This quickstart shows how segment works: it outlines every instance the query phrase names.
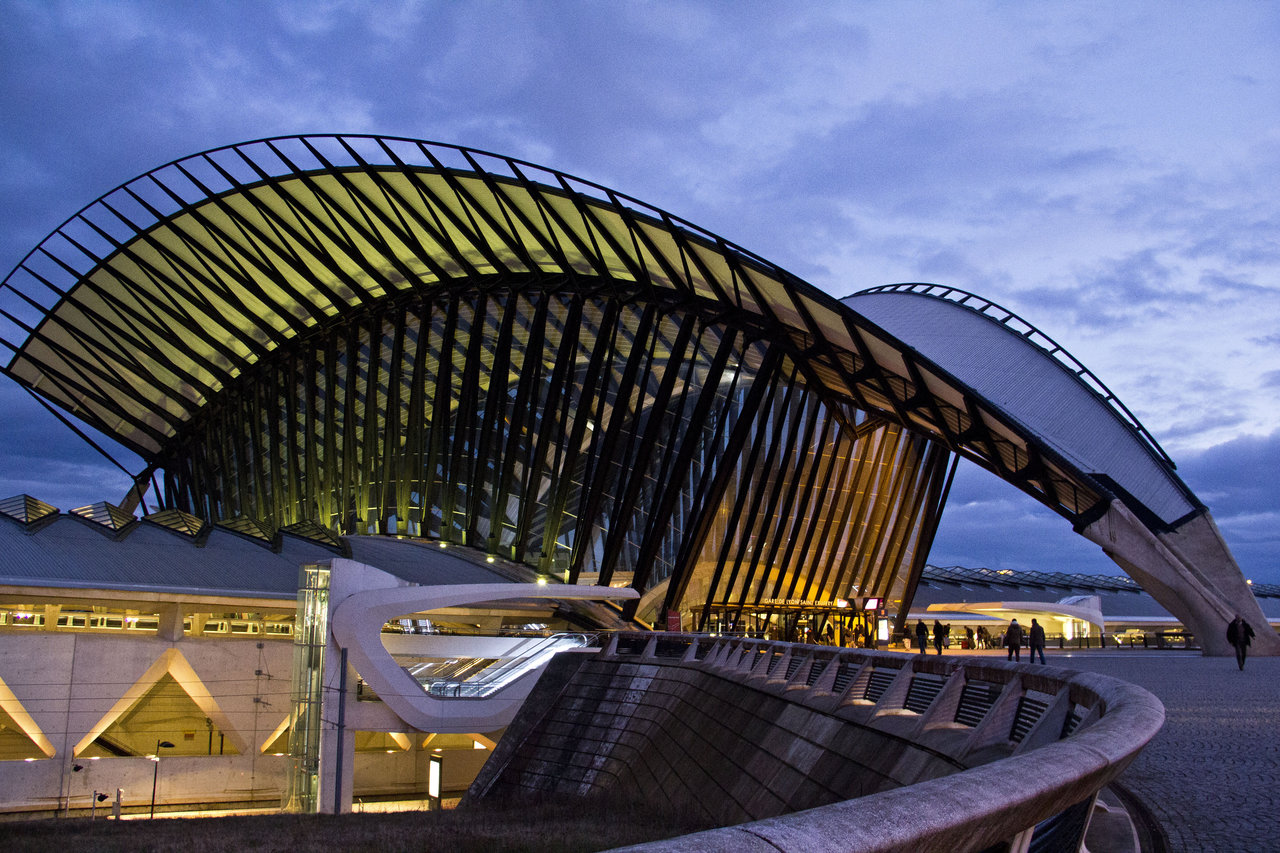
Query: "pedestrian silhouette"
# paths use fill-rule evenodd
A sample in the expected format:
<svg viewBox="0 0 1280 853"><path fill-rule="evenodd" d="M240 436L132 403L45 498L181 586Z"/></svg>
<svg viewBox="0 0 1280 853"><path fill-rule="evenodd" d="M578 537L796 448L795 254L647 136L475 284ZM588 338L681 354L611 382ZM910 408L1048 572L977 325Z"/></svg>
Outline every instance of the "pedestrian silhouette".
<svg viewBox="0 0 1280 853"><path fill-rule="evenodd" d="M1005 634L1004 640L1004 644L1008 650L1008 660L1020 661L1020 649L1022 645L1023 637L1022 629L1015 618L1011 622Z"/></svg>
<svg viewBox="0 0 1280 853"><path fill-rule="evenodd" d="M1234 620L1227 625L1227 638L1229 642L1235 649L1239 669L1243 670L1248 648L1255 634L1253 629L1238 613Z"/></svg>
<svg viewBox="0 0 1280 853"><path fill-rule="evenodd" d="M1033 617L1029 633L1030 661L1035 664L1036 655L1038 650L1041 665L1045 663L1044 655L1045 635L1043 627Z"/></svg>

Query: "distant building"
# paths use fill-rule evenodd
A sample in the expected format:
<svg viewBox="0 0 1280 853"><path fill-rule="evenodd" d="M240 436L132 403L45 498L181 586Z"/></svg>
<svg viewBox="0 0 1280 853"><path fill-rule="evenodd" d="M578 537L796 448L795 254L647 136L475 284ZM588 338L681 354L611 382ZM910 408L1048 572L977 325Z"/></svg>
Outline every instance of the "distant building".
<svg viewBox="0 0 1280 853"><path fill-rule="evenodd" d="M910 614L910 622L938 620L951 626L952 646L958 648L967 628L985 627L992 632L1003 632L1012 618L1025 626L1036 617L1054 644L1060 639L1068 646L1098 646L1102 639L1143 646L1199 644L1199 640L1178 620L1129 577L1058 572L1023 571L925 565ZM1251 584L1251 588L1271 628L1280 630L1280 584Z"/></svg>

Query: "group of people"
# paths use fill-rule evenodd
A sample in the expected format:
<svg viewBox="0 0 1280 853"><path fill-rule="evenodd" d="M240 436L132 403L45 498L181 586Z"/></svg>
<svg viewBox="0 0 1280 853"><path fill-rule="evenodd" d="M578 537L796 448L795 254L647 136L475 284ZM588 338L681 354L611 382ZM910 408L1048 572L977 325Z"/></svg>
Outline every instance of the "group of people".
<svg viewBox="0 0 1280 853"><path fill-rule="evenodd" d="M1035 663L1038 652L1040 664L1045 664L1044 650L1045 644L1045 634L1043 628L1034 617L1028 630L1024 632L1015 617L1011 622L1004 636L1004 644L1008 652L1007 656L1008 660L1020 661L1020 651L1025 639L1030 652L1030 662Z"/></svg>
<svg viewBox="0 0 1280 853"><path fill-rule="evenodd" d="M932 632L933 644L938 654L941 655L944 646L949 646L950 638L950 624L944 625L935 619ZM926 654L929 643L930 630L923 620L919 620L915 630L916 638L916 644L920 654Z"/></svg>
<svg viewBox="0 0 1280 853"><path fill-rule="evenodd" d="M1003 645L1007 650L1009 660L1020 661L1021 648L1025 645L1029 648L1032 662L1034 664L1038 653L1040 663L1044 664L1045 631L1034 617L1029 629L1025 631L1019 624L1017 619L1013 619L1003 636ZM935 620L932 631L933 645L939 655L942 654L942 647L949 644L950 626ZM917 647L920 654L925 654L929 645L930 629L923 620L919 620L915 629ZM980 626L976 636L971 629L966 629L966 635L972 647L976 643L981 643L980 647L985 648L990 642L984 642L983 636L987 632Z"/></svg>
<svg viewBox="0 0 1280 853"><path fill-rule="evenodd" d="M1007 660L1020 661L1020 651L1024 645L1029 648L1031 662L1035 663L1038 654L1040 663L1044 664L1045 631L1034 617L1028 630L1024 630L1015 617L1010 623L1003 636L1003 645L1007 650ZM1235 650L1239 669L1243 670L1248 649L1255 634L1254 629L1238 615L1227 626L1227 639ZM950 627L935 620L932 631L933 646L940 656L945 645L949 645ZM969 648L988 648L990 635L980 626L976 633L968 627L965 632ZM920 654L925 654L929 645L930 629L923 620L919 620L915 629L917 647Z"/></svg>

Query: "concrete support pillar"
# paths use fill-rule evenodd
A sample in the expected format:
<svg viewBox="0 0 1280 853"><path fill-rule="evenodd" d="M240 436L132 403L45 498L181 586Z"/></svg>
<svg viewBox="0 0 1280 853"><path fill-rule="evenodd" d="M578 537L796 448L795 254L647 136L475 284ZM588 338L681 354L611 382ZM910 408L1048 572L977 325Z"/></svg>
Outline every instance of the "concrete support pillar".
<svg viewBox="0 0 1280 853"><path fill-rule="evenodd" d="M170 642L178 642L184 637L184 615L182 607L176 603L162 607L159 611L158 637Z"/></svg>
<svg viewBox="0 0 1280 853"><path fill-rule="evenodd" d="M1184 522L1177 529L1157 536L1136 518L1120 500L1114 500L1103 517L1080 532L1096 543L1158 602L1194 633L1206 655L1226 656L1234 653L1226 639L1226 626L1238 612L1254 629L1253 654L1280 655L1280 637L1269 625L1211 518L1205 513Z"/></svg>
<svg viewBox="0 0 1280 853"><path fill-rule="evenodd" d="M352 792L354 781L354 737L350 729L340 733L336 728L324 727L321 736L321 755L317 802L317 812L325 814L350 813L353 801ZM336 690L328 691L325 703L325 719L336 719L337 703ZM338 762L339 739L341 739L342 762ZM341 763L341 776L337 773Z"/></svg>

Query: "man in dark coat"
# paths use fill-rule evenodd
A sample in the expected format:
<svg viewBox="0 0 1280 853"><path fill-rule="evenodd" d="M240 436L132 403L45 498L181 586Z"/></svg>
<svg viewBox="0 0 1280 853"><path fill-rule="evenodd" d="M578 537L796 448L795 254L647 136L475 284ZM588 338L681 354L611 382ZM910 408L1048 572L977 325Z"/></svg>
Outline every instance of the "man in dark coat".
<svg viewBox="0 0 1280 853"><path fill-rule="evenodd" d="M1016 619L1012 619L1010 624L1005 634L1004 643L1008 650L1008 660L1020 661L1020 651L1023 641L1023 634L1022 629Z"/></svg>
<svg viewBox="0 0 1280 853"><path fill-rule="evenodd" d="M1038 650L1041 665L1045 663L1044 655L1045 635L1043 627L1033 617L1029 633L1030 661L1035 664L1036 655Z"/></svg>
<svg viewBox="0 0 1280 853"><path fill-rule="evenodd" d="M919 620L915 630L917 646L920 654L925 654L928 646L929 629L922 619Z"/></svg>
<svg viewBox="0 0 1280 853"><path fill-rule="evenodd" d="M947 633L947 629L941 624L939 620L935 620L933 628L933 635L934 645L938 655L941 655Z"/></svg>
<svg viewBox="0 0 1280 853"><path fill-rule="evenodd" d="M1237 613L1235 619L1227 626L1227 638L1230 644L1235 648L1239 670L1243 669L1248 648L1255 633L1252 627Z"/></svg>

